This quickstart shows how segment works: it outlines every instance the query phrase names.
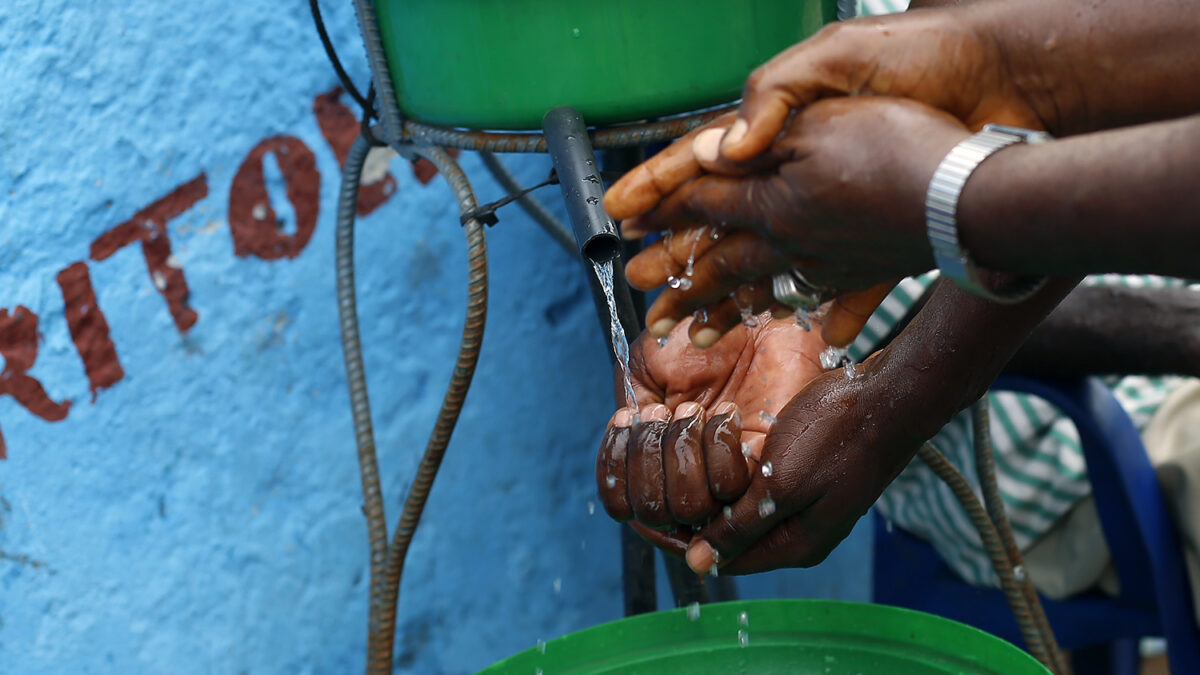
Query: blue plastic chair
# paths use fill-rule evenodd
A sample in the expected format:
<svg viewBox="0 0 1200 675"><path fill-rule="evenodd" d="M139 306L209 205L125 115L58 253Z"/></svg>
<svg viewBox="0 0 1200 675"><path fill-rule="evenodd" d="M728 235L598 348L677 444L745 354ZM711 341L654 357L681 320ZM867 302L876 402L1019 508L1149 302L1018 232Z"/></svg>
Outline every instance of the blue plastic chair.
<svg viewBox="0 0 1200 675"><path fill-rule="evenodd" d="M1138 639L1145 636L1165 636L1172 674L1200 674L1200 634L1195 621L1181 544L1154 472L1137 431L1108 388L1095 378L1056 380L1001 377L993 388L1032 394L1049 401L1070 417L1079 431L1101 523L1120 582L1120 594L1116 598L1092 591L1060 601L1041 599L1061 647L1072 651L1076 673L1137 674L1140 660L1137 649ZM1000 590L972 587L959 579L929 544L896 528L888 528L877 513L873 568L875 601L933 613L973 625L1019 645L1023 643L1015 620Z"/></svg>

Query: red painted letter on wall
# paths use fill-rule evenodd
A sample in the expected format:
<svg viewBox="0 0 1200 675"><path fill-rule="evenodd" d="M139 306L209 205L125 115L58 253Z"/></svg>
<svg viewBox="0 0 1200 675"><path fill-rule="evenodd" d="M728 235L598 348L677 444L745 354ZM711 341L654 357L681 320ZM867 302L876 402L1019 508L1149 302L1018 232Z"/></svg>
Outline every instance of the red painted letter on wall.
<svg viewBox="0 0 1200 675"><path fill-rule="evenodd" d="M268 260L296 257L304 248L312 236L316 223L319 207L320 175L316 167L314 155L302 141L292 136L277 136L263 140L252 149L237 171L230 190L228 215L236 256L243 257L252 255ZM263 171L263 158L268 152L274 155L287 186L286 193L295 213L297 231L290 235L281 231L277 215L271 206Z"/></svg>
<svg viewBox="0 0 1200 675"><path fill-rule="evenodd" d="M172 261L170 241L165 224L188 209L207 195L208 189L205 175L201 174L194 179L182 185L137 213L130 220L116 226L93 241L90 253L92 259L98 261L105 260L118 250L134 242L141 242L143 253L153 285L167 301L169 310L179 331L186 332L196 321L199 315L187 305L189 289L182 270Z"/></svg>
<svg viewBox="0 0 1200 675"><path fill-rule="evenodd" d="M10 315L9 309L0 309L0 354L4 359L4 367L0 374L0 395L9 395L33 414L47 421L59 421L66 417L71 405L69 401L55 402L48 395L40 382L26 373L35 363L38 352L38 316L25 307L18 305ZM0 433L0 459L6 458L6 445Z"/></svg>
<svg viewBox="0 0 1200 675"><path fill-rule="evenodd" d="M350 109L339 100L342 90L339 86L330 91L319 95L314 99L313 110L323 135L329 144L340 166L344 164L353 143L360 133L360 124ZM388 200L396 191L396 179L388 172L382 179L360 185L356 210L359 216L368 215Z"/></svg>
<svg viewBox="0 0 1200 675"><path fill-rule="evenodd" d="M110 387L123 378L124 374L111 338L106 318L98 305L87 265L82 262L77 262L62 270L56 277L64 299L64 313L72 339L83 362L94 402L98 389Z"/></svg>

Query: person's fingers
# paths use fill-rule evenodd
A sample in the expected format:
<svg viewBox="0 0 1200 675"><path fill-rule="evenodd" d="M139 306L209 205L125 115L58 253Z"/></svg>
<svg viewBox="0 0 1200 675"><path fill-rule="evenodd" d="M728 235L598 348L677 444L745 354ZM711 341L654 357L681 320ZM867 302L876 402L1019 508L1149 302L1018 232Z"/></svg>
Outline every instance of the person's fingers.
<svg viewBox="0 0 1200 675"><path fill-rule="evenodd" d="M740 287L735 291L733 296L694 312L694 319L688 330L689 338L694 346L701 349L706 349L714 344L730 330L743 323L752 328L765 319L760 313L775 302L762 282Z"/></svg>
<svg viewBox="0 0 1200 675"><path fill-rule="evenodd" d="M692 140L706 129L723 128L732 122L736 115L730 113L715 120L706 126L691 132L638 166L614 183L606 192L604 203L605 209L614 220L623 220L650 210L680 185L700 175L701 169L692 151Z"/></svg>
<svg viewBox="0 0 1200 675"><path fill-rule="evenodd" d="M662 455L662 443L670 411L662 403L645 407L641 412L641 418L632 427L627 459L628 469L628 492L633 513L638 521L651 527L664 528L671 524L670 514L667 510Z"/></svg>
<svg viewBox="0 0 1200 675"><path fill-rule="evenodd" d="M632 286L640 290L650 290L666 285L674 277L690 288L692 272L689 263L703 256L712 248L723 245L724 241L715 227L699 225L674 232L668 231L667 236L642 250L627 263L625 269L626 278Z"/></svg>
<svg viewBox="0 0 1200 675"><path fill-rule="evenodd" d="M736 228L764 227L760 210L764 205L759 197L768 192L775 177L770 174L756 174L738 177L707 174L678 186L675 190L661 197L656 207L622 222L621 233L627 239L636 239L654 232L691 226L696 223L724 224Z"/></svg>
<svg viewBox="0 0 1200 675"><path fill-rule="evenodd" d="M665 553L672 555L678 558L683 559L691 538L691 532L682 532L678 530L659 530L650 528L633 520L630 525L638 534Z"/></svg>
<svg viewBox="0 0 1200 675"><path fill-rule="evenodd" d="M854 341L875 310L883 301L895 286L895 281L874 286L865 290L842 293L831 303L822 325L822 336L826 343L835 347L845 347Z"/></svg>
<svg viewBox="0 0 1200 675"><path fill-rule="evenodd" d="M721 503L730 503L742 495L750 484L750 475L747 463L741 448L742 424L740 412L734 403L726 402L714 408L712 416L705 425L703 432L703 443L709 487L712 495Z"/></svg>
<svg viewBox="0 0 1200 675"><path fill-rule="evenodd" d="M606 430L597 458L595 470L599 497L607 513L615 520L621 522L634 518L627 491L627 451L633 414L629 408L622 408L614 414Z"/></svg>
<svg viewBox="0 0 1200 675"><path fill-rule="evenodd" d="M811 567L824 561L836 546L849 535L858 519L854 518L848 521L832 521L824 517L818 504L808 510L789 518L772 529L740 555L720 567L721 574L735 575L752 574L787 567Z"/></svg>
<svg viewBox="0 0 1200 675"><path fill-rule="evenodd" d="M744 232L733 232L695 261L689 289L666 288L647 313L647 323L657 337L699 308L717 304L741 286L750 282L769 290L769 275L789 269L792 263L755 234ZM671 320L669 324L660 323L662 319ZM760 309L766 309L770 304L765 304Z"/></svg>
<svg viewBox="0 0 1200 675"><path fill-rule="evenodd" d="M733 122L721 143L720 155L730 162L744 162L766 151L773 143L786 124L792 111L811 102L826 90L846 89L844 83L838 85L828 80L837 78L838 69L814 67L811 54L821 52L813 48L824 36L818 35L779 54L753 71L745 82L737 120ZM836 25L825 32L837 30Z"/></svg>
<svg viewBox="0 0 1200 675"><path fill-rule="evenodd" d="M715 514L719 506L710 493L701 436L705 425L700 404L693 402L686 402L678 406L663 440L663 461L668 509L676 521L691 525L701 524Z"/></svg>
<svg viewBox="0 0 1200 675"><path fill-rule="evenodd" d="M746 492L735 502L727 507L695 536L689 546L686 556L687 564L699 574L708 571L712 565L734 559L788 515L780 511L771 495L770 488L777 487L777 480L764 476L753 478Z"/></svg>

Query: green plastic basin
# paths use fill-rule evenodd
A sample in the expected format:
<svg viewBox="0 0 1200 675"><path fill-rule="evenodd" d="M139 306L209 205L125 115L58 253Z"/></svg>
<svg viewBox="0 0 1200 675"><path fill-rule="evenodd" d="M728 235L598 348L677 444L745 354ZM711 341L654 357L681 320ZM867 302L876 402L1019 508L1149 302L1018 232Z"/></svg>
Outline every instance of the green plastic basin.
<svg viewBox="0 0 1200 675"><path fill-rule="evenodd" d="M769 674L876 675L945 674L1043 675L1049 672L1028 654L995 636L950 620L918 612L881 605L821 600L756 600L704 605L695 619L684 608L623 619L573 633L520 653L480 672L492 674L508 673L553 675L617 673L628 674L687 673L691 675ZM739 621L744 612L747 626ZM744 647L738 631L745 634Z"/></svg>
<svg viewBox="0 0 1200 675"><path fill-rule="evenodd" d="M424 122L478 129L537 129L549 108L567 104L579 109L589 124L608 124L684 112L735 100L751 70L791 44L800 41L836 17L836 0L596 0L589 2L554 0L376 0L376 12L399 107L406 115Z"/></svg>

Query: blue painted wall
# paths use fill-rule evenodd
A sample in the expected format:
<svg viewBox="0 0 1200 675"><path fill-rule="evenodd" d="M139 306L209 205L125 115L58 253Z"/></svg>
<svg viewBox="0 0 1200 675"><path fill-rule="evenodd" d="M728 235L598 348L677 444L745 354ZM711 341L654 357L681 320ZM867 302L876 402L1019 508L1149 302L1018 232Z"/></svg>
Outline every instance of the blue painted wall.
<svg viewBox="0 0 1200 675"><path fill-rule="evenodd" d="M334 304L332 224L339 168L312 112L314 97L337 84L315 37L305 3L217 0L200 4L7 0L0 13L0 307L24 306L39 316L40 352L31 371L54 401L72 401L66 420L44 422L8 396L0 396L0 424L8 454L0 463L0 671L16 673L356 672L362 669L365 640L366 542ZM611 407L607 358L580 269L522 215L511 211L489 235L492 269L491 307L480 369L412 551L401 599L402 673L467 672L548 638L620 616L617 527L591 508L593 450ZM385 492L392 520L427 436L456 352L465 296L465 253L450 193L438 180L423 186L402 160L395 160L396 194L358 227L360 308ZM313 238L296 258L236 257L227 216L232 179L245 156L262 138L293 135L313 151L321 178L319 217ZM198 320L185 335L178 330L136 244L98 262L88 257L91 241L200 173L208 195L166 225L177 267L184 271ZM125 376L93 398L67 324L56 273L85 261ZM861 530L821 568L759 577L744 584L745 594L866 598L867 537ZM326 3L330 28L357 82L367 77L349 3ZM265 163L274 208L289 223L295 219L273 162ZM475 157L462 161L484 200L499 194ZM512 163L527 183L546 175L545 158L521 158Z"/></svg>

